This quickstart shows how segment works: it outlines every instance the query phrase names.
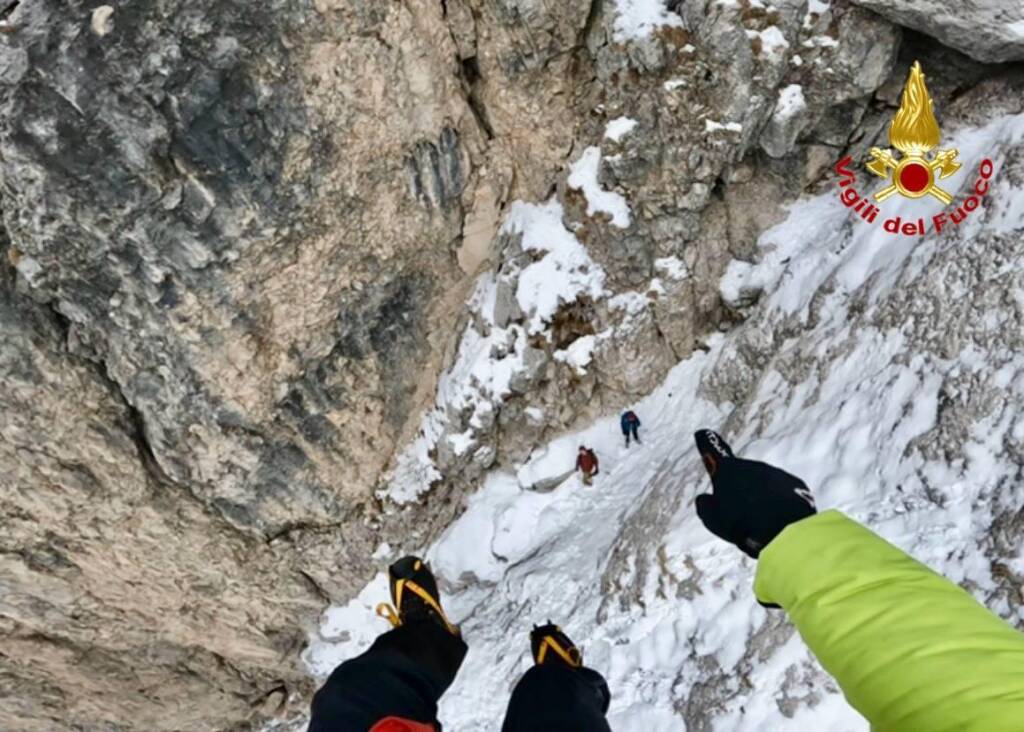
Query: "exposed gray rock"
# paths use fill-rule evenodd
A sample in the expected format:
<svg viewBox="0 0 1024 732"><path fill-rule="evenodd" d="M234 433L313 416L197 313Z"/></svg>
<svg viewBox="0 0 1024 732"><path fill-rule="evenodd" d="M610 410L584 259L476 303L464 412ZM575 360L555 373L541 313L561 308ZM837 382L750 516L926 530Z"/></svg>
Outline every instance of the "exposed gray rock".
<svg viewBox="0 0 1024 732"><path fill-rule="evenodd" d="M540 480L528 486L523 486L527 489L543 493L551 492L552 491L571 477L576 470L569 470L564 473L546 478Z"/></svg>
<svg viewBox="0 0 1024 732"><path fill-rule="evenodd" d="M0 610L0 632L15 664L21 724L4 719L4 729L24 728L34 718L45 728L226 729L267 708L275 689L295 690L303 677L297 653L326 596L344 597L370 569L372 492L396 445L415 427L449 339L443 328L472 285L454 258L483 134L464 93L450 35L439 3L355 7L330 0L259 5L180 0L159 4L103 6L42 0L14 4L0 35L0 148L4 219L21 287L68 331L54 340L52 327L31 334L4 318L4 343L16 350L0 372L5 397L0 468L19 488L5 497L4 517L32 516L10 533L3 583L16 576L17 597ZM48 534L73 570L19 558ZM45 602L52 640L33 640L30 607ZM98 598L89 612L65 601L71 595ZM34 509L43 488L52 484L53 507Z"/></svg>
<svg viewBox="0 0 1024 732"><path fill-rule="evenodd" d="M414 16L408 7L351 12L331 3L258 9L233 3L211 5L181 1L161 6L122 8L91 31L85 4L45 2L19 4L11 19L20 29L4 38L8 58L27 58L32 72L9 77L0 99L6 223L21 257L17 267L37 298L50 300L69 320L76 352L101 363L145 421L147 439L162 470L240 527L272 534L297 523L329 524L343 519L352 503L368 495L439 363L439 342L430 339L433 322L468 286L449 249L462 224L462 195L471 175L465 139L477 128L448 66L450 39L439 13ZM387 79L387 95L362 95L360 90L376 76ZM417 68L407 76L397 61L418 53ZM358 93L367 104L340 103Z"/></svg>
<svg viewBox="0 0 1024 732"><path fill-rule="evenodd" d="M1015 0L981 0L974 2L946 3L939 0L851 0L855 4L874 11L896 24L926 33L945 45L958 50L977 60L989 63L1024 60L1024 6Z"/></svg>
<svg viewBox="0 0 1024 732"><path fill-rule="evenodd" d="M97 366L66 351L66 322L47 309L16 293L4 243L0 242L0 474L4 487L0 500L0 577L3 588L0 616L4 652L0 655L0 729L15 730L228 729L283 709L286 696L311 689L296 655L306 641L302 618L313 619L325 597L303 574L295 554L239 532L165 476L150 453L139 417Z"/></svg>
<svg viewBox="0 0 1024 732"><path fill-rule="evenodd" d="M839 103L853 99L860 99L878 89L887 79L892 71L901 37L900 27L892 25L870 12L836 3L830 11L811 26L811 34L821 32L827 38L834 34L837 45L827 45L822 48L831 50L826 59L833 72L820 75L821 82L832 85L832 102Z"/></svg>
<svg viewBox="0 0 1024 732"><path fill-rule="evenodd" d="M513 322L520 321L523 316L515 294L514 283L505 278L500 278L497 283L493 311L493 323L500 328L504 328Z"/></svg>
<svg viewBox="0 0 1024 732"><path fill-rule="evenodd" d="M793 146L787 142L795 131L797 138L827 145L837 150L844 148L858 126L869 104L870 95L883 86L893 72L902 35L899 29L873 13L845 3L833 3L823 14L809 13L801 27L801 39L797 53L800 61L787 74L782 90L799 87L804 110L791 115L776 107L781 114L768 125L761 139L768 154L779 158L793 151Z"/></svg>
<svg viewBox="0 0 1024 732"><path fill-rule="evenodd" d="M802 87L794 84L781 89L771 117L761 134L760 145L771 157L780 158L793 151L797 138L808 124L806 102L803 96Z"/></svg>
<svg viewBox="0 0 1024 732"><path fill-rule="evenodd" d="M522 355L523 363L523 369L517 372L511 381L509 386L514 394L526 394L536 385L541 378L548 363L548 355L544 350L528 347Z"/></svg>

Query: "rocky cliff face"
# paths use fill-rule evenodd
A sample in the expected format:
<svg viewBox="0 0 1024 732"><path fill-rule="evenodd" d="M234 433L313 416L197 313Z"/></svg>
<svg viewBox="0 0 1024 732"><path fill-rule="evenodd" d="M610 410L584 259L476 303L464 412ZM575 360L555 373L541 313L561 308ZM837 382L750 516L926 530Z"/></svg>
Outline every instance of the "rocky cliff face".
<svg viewBox="0 0 1024 732"><path fill-rule="evenodd" d="M222 520L161 470L143 437L144 424L99 366L67 352L68 323L16 292L6 272L0 302L2 391L0 395L0 462L4 486L2 561L3 705L0 724L10 730L208 728L233 726L254 713L273 713L302 679L288 659L302 647L305 638L295 619L316 610L322 599L278 547L227 529Z"/></svg>
<svg viewBox="0 0 1024 732"><path fill-rule="evenodd" d="M261 4L180 0L95 6L75 1L20 0L0 12L0 201L5 229L0 287L0 450L2 553L0 726L12 729L229 729L292 713L311 688L298 656L322 606L349 598L373 571L379 542L413 549L441 533L488 470L521 463L539 443L653 390L673 365L749 315L750 300L723 302L717 285L732 259L753 260L757 235L783 217L783 203L826 184L829 167L847 151L861 156L888 124L910 60L921 58L939 107L960 120L980 111L951 103L984 82L990 99L1014 95L1020 69L1023 43L1010 3L946 18L912 3L654 1L407 0L394 3L292 0ZM547 300L534 296L549 269L567 286ZM472 370L474 348L504 363L485 374Z"/></svg>

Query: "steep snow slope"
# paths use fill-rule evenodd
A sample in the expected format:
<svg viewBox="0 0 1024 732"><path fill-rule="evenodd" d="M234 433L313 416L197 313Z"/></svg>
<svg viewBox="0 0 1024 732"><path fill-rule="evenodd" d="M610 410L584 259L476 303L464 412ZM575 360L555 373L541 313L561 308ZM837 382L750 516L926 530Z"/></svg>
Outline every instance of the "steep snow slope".
<svg viewBox="0 0 1024 732"><path fill-rule="evenodd" d="M923 239L895 237L853 220L833 193L796 203L787 221L762 235L760 264L735 263L723 283L723 298L739 302L762 293L746 324L708 341L708 350L678 365L658 390L634 406L643 421L643 446L623 447L616 414L550 443L514 473L491 472L463 515L433 546L424 549L447 590L446 603L472 648L459 677L441 706L447 730L496 730L511 687L529 663L527 634L532 622L555 619L584 647L586 662L606 675L614 696L610 719L615 730L866 730L867 724L848 706L778 611L763 610L751 596L754 563L706 532L693 512L693 497L709 487L692 445L691 431L702 426L720 427L743 455L771 461L805 478L823 507L839 507L967 588L1013 623L1024 624L1019 579L1024 572L1018 523L1024 495L1018 480L1024 445L1024 342L1024 208L1019 187L1024 177L1024 117L1014 116L959 133L955 141L966 164L947 189L953 192L973 183L979 161L987 155L996 162L996 183L982 207L960 226ZM322 677L339 661L361 651L386 625L372 616L372 607L388 595L382 573L348 606L330 609L306 657L312 672ZM572 476L547 494L528 489L571 468L578 443L596 447L603 471L589 489ZM893 200L884 215L929 216L935 205ZM395 556L399 548L381 547L382 561Z"/></svg>

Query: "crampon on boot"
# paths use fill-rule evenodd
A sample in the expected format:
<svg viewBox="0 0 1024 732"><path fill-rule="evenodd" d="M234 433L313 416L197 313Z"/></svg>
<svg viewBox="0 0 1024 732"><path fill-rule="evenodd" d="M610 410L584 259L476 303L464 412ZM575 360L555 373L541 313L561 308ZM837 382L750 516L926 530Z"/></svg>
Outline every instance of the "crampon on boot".
<svg viewBox="0 0 1024 732"><path fill-rule="evenodd" d="M532 655L536 664L541 665L548 663L560 663L573 668L578 668L582 666L582 654L568 636L556 625L549 621L545 626L535 626L530 635Z"/></svg>
<svg viewBox="0 0 1024 732"><path fill-rule="evenodd" d="M428 619L439 624L455 636L460 636L460 629L448 620L442 608L436 581L431 571L421 559L410 555L398 560L389 567L390 592L393 604L381 603L376 608L377 615L388 620L394 627L398 627L411 620L419 620Z"/></svg>

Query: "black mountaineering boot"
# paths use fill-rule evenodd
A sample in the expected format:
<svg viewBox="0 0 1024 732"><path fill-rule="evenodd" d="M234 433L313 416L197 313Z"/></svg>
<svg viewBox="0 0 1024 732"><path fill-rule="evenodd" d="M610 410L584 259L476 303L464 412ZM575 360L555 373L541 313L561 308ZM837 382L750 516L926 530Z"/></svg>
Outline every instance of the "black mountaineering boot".
<svg viewBox="0 0 1024 732"><path fill-rule="evenodd" d="M407 720L418 729L442 730L437 722L438 702L454 681L468 650L456 627L449 623L440 605L437 581L420 558L409 556L389 566L390 593L393 604L383 603L377 607L377 612L395 626L379 634L368 649L338 665L314 697L309 732L363 732L383 726L390 730L386 720ZM413 729L400 724L400 729Z"/></svg>
<svg viewBox="0 0 1024 732"><path fill-rule="evenodd" d="M459 628L448 620L442 608L435 578L425 563L417 557L410 555L398 560L389 567L390 592L393 606L382 602L377 608L377 614L389 620L393 626L397 628L408 622L428 620L436 623L455 636L460 636Z"/></svg>
<svg viewBox="0 0 1024 732"><path fill-rule="evenodd" d="M573 668L578 668L582 666L582 654L572 641L560 628L549 621L548 624L539 627L535 626L530 636L532 655L537 665L552 664L561 664Z"/></svg>

